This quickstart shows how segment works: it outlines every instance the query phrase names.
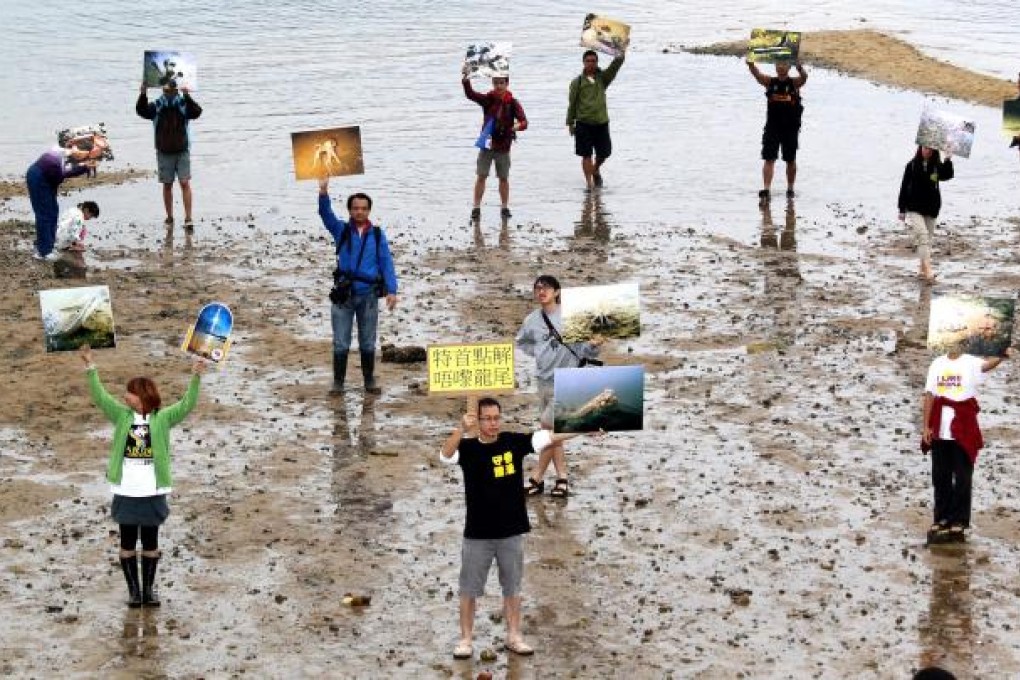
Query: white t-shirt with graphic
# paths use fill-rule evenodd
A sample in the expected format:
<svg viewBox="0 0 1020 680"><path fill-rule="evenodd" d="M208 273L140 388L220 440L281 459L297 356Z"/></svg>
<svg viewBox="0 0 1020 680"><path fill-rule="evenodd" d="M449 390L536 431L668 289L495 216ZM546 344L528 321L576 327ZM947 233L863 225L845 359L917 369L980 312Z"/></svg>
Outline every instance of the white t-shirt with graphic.
<svg viewBox="0 0 1020 680"><path fill-rule="evenodd" d="M967 354L963 354L954 360L945 355L934 360L929 369L925 386L925 391L935 396L940 396L957 401L961 401L977 397L977 389L983 380L982 366L984 362L982 358ZM954 408L942 407L940 431L934 436L939 439L952 440L950 425L955 415Z"/></svg>
<svg viewBox="0 0 1020 680"><path fill-rule="evenodd" d="M150 429L148 417L135 413L133 422L128 434L124 453L121 484L111 485L112 494L131 497L141 497L170 494L171 488L157 488Z"/></svg>

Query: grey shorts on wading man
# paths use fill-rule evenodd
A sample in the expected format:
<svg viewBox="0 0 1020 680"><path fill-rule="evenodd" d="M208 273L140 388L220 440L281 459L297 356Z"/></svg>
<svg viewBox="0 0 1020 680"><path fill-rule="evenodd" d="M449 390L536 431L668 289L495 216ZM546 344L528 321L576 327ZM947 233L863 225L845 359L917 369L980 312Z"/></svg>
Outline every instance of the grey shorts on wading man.
<svg viewBox="0 0 1020 680"><path fill-rule="evenodd" d="M459 580L459 595L463 597L477 598L484 595L484 588L493 559L496 560L503 597L513 597L519 594L521 585L523 569L523 534L500 539L463 539L461 570Z"/></svg>
<svg viewBox="0 0 1020 680"><path fill-rule="evenodd" d="M491 165L495 162L497 177L502 180L508 180L511 163L509 152L497 152L487 149L480 149L477 161L477 175L481 177L489 177Z"/></svg>
<svg viewBox="0 0 1020 680"><path fill-rule="evenodd" d="M190 153L188 150L175 154L165 153L157 151L157 157L158 179L161 184L172 184L176 178L183 181L189 181L191 178L190 159Z"/></svg>

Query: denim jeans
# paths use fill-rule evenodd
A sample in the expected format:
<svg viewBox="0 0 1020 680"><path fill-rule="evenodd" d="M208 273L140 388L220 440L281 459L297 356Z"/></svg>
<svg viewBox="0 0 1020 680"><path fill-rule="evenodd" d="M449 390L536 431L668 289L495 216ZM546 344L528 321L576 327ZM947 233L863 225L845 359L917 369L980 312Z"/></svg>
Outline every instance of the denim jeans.
<svg viewBox="0 0 1020 680"><path fill-rule="evenodd" d="M26 176L30 202L35 214L37 239L35 243L38 254L45 257L53 251L58 223L59 211L57 196L57 188L53 187L45 177L38 165L33 164L29 169Z"/></svg>
<svg viewBox="0 0 1020 680"><path fill-rule="evenodd" d="M333 349L334 353L350 351L352 330L355 317L357 318L359 351L374 354L379 311L378 306L378 299L374 293L369 292L362 295L352 295L343 305L331 304L331 321L333 336Z"/></svg>

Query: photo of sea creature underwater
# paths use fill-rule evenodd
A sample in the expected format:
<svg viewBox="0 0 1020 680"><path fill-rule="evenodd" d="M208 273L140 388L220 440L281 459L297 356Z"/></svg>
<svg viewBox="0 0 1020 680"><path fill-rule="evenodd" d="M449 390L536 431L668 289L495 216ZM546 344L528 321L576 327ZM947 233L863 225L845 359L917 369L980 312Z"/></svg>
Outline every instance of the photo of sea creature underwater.
<svg viewBox="0 0 1020 680"><path fill-rule="evenodd" d="M360 127L353 126L291 133L292 150L295 175L298 180L318 179L324 175L331 176L344 176L364 173L364 167Z"/></svg>
<svg viewBox="0 0 1020 680"><path fill-rule="evenodd" d="M116 347L114 321L110 294L108 286L91 286L74 288L43 290L39 292L44 332L44 344L47 352L73 351L88 343L94 349Z"/></svg>
<svg viewBox="0 0 1020 680"><path fill-rule="evenodd" d="M479 41L468 45L463 65L467 67L468 78L474 78L509 77L509 61L512 50L512 42L487 42Z"/></svg>
<svg viewBox="0 0 1020 680"><path fill-rule="evenodd" d="M630 431L643 429L644 395L644 366L605 366L601 367L571 368L557 369L554 375L554 432L567 433Z"/></svg>

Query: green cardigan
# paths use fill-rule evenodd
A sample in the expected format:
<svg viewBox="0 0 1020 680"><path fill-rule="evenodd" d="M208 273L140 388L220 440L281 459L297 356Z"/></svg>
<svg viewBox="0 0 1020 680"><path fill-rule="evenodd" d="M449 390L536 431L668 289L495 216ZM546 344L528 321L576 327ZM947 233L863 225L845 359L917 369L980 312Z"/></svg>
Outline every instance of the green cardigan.
<svg viewBox="0 0 1020 680"><path fill-rule="evenodd" d="M192 376L187 390L183 398L169 407L161 408L150 414L149 423L157 488L171 488L169 429L181 422L196 405L199 393L200 379L197 374ZM114 433L106 475L108 481L113 484L120 484L122 478L123 460L127 438L134 419L134 411L108 393L101 382L96 367L87 370L88 384L93 401L114 425Z"/></svg>

